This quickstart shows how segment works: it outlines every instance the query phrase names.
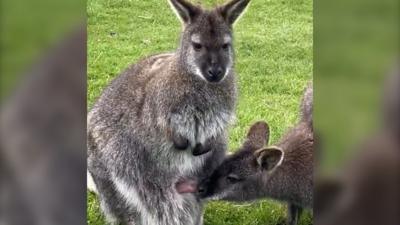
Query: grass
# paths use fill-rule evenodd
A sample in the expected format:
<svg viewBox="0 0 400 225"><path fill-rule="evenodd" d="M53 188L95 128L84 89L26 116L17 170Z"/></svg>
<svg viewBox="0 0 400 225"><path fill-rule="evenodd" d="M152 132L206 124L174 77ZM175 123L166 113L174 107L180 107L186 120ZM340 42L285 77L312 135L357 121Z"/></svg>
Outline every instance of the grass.
<svg viewBox="0 0 400 225"><path fill-rule="evenodd" d="M250 125L257 120L264 120L268 122L271 128L271 142L277 141L287 128L293 125L298 119L298 107L303 89L312 78L312 0L253 0L246 13L236 25L235 30L236 68L240 91L237 112L237 121L231 128L229 132L229 146L232 151L239 146ZM174 50L177 46L181 27L179 21L170 9L166 0L89 0L87 8L88 18L88 102L90 107L106 85L116 76L129 65L141 58L151 54ZM241 205L224 202L213 202L207 205L205 216L205 225L250 225L283 224L286 217L286 205L270 200L245 205ZM88 224L95 225L105 224L100 212L98 202L95 195L89 193L87 210L88 218ZM300 224L312 224L312 217L308 211L301 219ZM212 6L222 1L209 0L202 3L208 6Z"/></svg>

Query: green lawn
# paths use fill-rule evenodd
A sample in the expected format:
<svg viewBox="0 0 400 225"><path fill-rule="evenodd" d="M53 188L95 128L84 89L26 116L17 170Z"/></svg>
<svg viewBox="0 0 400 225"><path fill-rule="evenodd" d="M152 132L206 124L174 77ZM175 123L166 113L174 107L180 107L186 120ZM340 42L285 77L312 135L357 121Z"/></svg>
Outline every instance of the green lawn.
<svg viewBox="0 0 400 225"><path fill-rule="evenodd" d="M245 14L235 27L236 69L238 76L240 94L237 112L237 120L230 130L229 147L233 150L239 146L250 125L257 120L264 120L268 122L271 128L271 142L276 141L288 127L292 126L298 119L298 105L303 89L308 81L312 79L312 0L253 0ZM170 8L166 0L88 0L88 102L90 107L106 85L116 76L130 64L145 56L160 52L170 51L176 48L179 39L180 23ZM286 217L286 205L271 201L262 201L245 205L241 205L224 202L215 202L208 204L205 215L205 225L252 225L283 224ZM104 224L95 195L88 193L88 224ZM301 224L312 224L312 217L308 211L302 218ZM202 3L208 6L213 6L222 0L209 0Z"/></svg>

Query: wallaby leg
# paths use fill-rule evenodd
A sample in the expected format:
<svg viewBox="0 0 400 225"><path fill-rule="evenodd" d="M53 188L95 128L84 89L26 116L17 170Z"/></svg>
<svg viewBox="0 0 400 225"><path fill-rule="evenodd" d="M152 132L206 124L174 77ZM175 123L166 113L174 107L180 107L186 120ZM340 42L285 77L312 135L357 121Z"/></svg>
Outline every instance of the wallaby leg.
<svg viewBox="0 0 400 225"><path fill-rule="evenodd" d="M197 225L203 225L203 216L202 214L199 218L198 222L197 220Z"/></svg>
<svg viewBox="0 0 400 225"><path fill-rule="evenodd" d="M288 225L297 225L298 222L300 218L302 212L302 208L290 203L288 205Z"/></svg>
<svg viewBox="0 0 400 225"><path fill-rule="evenodd" d="M116 213L114 209L113 211L112 203L110 201L110 197L115 194L112 194L111 188L105 188L108 182L103 179L101 179L92 174L92 177L97 189L98 193L97 195L99 199L100 205L100 207L106 218L107 223L113 225L118 225L120 222L120 217L119 219Z"/></svg>
<svg viewBox="0 0 400 225"><path fill-rule="evenodd" d="M108 224L116 225L120 224L125 225L141 225L140 215L137 211L126 205L123 203L125 202L120 195L114 188L114 186L110 180L102 177L98 177L92 174L93 179L96 185L97 189L99 193L98 195L100 203L101 208L106 217Z"/></svg>

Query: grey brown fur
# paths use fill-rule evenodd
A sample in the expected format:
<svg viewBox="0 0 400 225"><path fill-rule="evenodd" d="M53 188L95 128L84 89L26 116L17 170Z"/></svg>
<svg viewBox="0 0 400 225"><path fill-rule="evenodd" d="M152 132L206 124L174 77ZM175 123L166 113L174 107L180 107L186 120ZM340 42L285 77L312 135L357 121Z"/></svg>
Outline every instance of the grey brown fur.
<svg viewBox="0 0 400 225"><path fill-rule="evenodd" d="M251 127L246 140L240 149L232 155L226 158L222 164L218 167L212 175L201 183L199 188L200 196L207 199L219 199L231 201L249 201L267 197L282 201L288 202L288 220L289 224L296 224L301 213L303 207L311 208L313 205L313 139L312 116L312 88L310 84L305 92L302 103L300 108L301 120L296 126L287 132L284 136L276 145L263 148L268 142L269 138L269 130L268 125L264 122L258 122Z"/></svg>
<svg viewBox="0 0 400 225"><path fill-rule="evenodd" d="M175 185L181 178L208 176L224 158L226 147L226 128L233 119L236 101L236 85L233 67L232 22L243 11L249 0L236 0L210 11L202 9L183 0L170 0L171 4L183 22L184 27L179 48L176 52L156 55L146 58L131 66L113 81L103 92L88 115L88 168L98 191L102 209L110 223L153 225L195 225L202 224L202 203L194 194L178 194Z"/></svg>

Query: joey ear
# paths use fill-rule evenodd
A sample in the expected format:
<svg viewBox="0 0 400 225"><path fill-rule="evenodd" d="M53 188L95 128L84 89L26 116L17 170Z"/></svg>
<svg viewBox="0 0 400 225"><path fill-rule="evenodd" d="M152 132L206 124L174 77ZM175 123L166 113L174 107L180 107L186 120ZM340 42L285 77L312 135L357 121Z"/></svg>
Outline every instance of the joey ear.
<svg viewBox="0 0 400 225"><path fill-rule="evenodd" d="M246 8L250 1L251 0L231 0L231 1L220 7L219 6L219 11L223 18L230 24L234 24Z"/></svg>
<svg viewBox="0 0 400 225"><path fill-rule="evenodd" d="M257 164L263 169L267 171L270 171L277 167L282 163L284 156L284 152L279 147L273 146L269 146L271 147L261 149L255 152L254 154L257 160Z"/></svg>
<svg viewBox="0 0 400 225"><path fill-rule="evenodd" d="M246 141L245 141L244 145L251 148L255 150L264 147L267 143L268 145L269 137L269 127L267 123L263 121L259 121L253 124L248 132Z"/></svg>
<svg viewBox="0 0 400 225"><path fill-rule="evenodd" d="M169 2L172 8L176 13L179 18L184 24L188 24L192 22L196 16L200 14L201 12L201 8L198 7L185 0L169 0Z"/></svg>

